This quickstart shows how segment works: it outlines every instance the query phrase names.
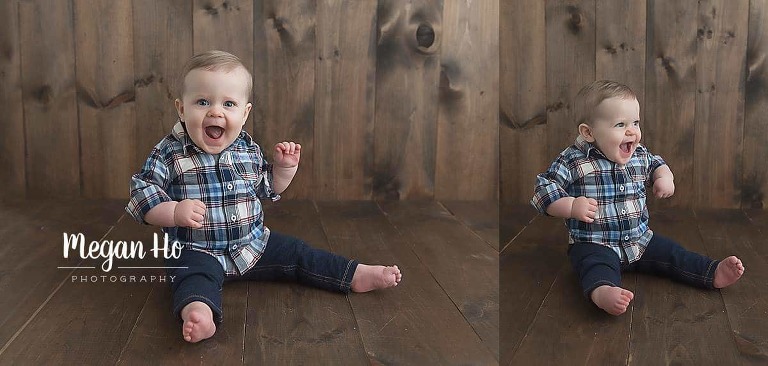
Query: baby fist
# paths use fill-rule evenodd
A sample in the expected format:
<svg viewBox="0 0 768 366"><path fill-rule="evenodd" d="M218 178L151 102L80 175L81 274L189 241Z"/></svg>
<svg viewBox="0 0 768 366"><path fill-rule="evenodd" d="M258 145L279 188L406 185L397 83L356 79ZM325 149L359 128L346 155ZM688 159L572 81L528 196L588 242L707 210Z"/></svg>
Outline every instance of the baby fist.
<svg viewBox="0 0 768 366"><path fill-rule="evenodd" d="M205 204L201 201L196 199L186 199L181 201L175 206L174 213L174 222L177 227L187 227L195 229L201 228L204 216L205 216L206 208Z"/></svg>
<svg viewBox="0 0 768 366"><path fill-rule="evenodd" d="M301 145L293 142L282 142L275 145L275 155L274 159L277 166L284 168L292 168L297 166L299 162L300 158Z"/></svg>
<svg viewBox="0 0 768 366"><path fill-rule="evenodd" d="M587 223L592 223L596 214L597 210L597 201L592 198L588 198L584 196L581 196L574 199L571 208L571 217Z"/></svg>
<svg viewBox="0 0 768 366"><path fill-rule="evenodd" d="M654 193L655 197L660 198L666 198L671 197L674 193L675 188L673 178L663 177L662 178L658 178L654 181L653 188Z"/></svg>

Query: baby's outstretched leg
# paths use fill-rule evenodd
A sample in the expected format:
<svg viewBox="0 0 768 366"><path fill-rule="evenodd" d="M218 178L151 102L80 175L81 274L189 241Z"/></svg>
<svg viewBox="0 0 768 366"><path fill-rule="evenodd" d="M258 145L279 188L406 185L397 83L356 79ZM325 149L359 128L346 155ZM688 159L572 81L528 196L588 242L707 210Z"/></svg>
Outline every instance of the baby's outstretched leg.
<svg viewBox="0 0 768 366"><path fill-rule="evenodd" d="M370 265L358 264L352 279L351 288L353 292L366 292L374 290L392 287L396 286L402 280L402 275L399 269L396 265L392 266Z"/></svg>
<svg viewBox="0 0 768 366"><path fill-rule="evenodd" d="M590 296L593 302L600 308L612 315L620 315L625 312L634 295L631 291L618 287L606 285L602 285L592 291Z"/></svg>
<svg viewBox="0 0 768 366"><path fill-rule="evenodd" d="M216 327L213 320L213 312L207 304L199 301L195 301L186 305L181 312L181 316L184 322L182 328L182 334L184 339L189 342L194 343L211 337L215 333Z"/></svg>
<svg viewBox="0 0 768 366"><path fill-rule="evenodd" d="M715 288L723 288L731 285L737 281L744 273L745 269L740 259L734 256L729 256L721 261L718 265L715 272L713 284Z"/></svg>

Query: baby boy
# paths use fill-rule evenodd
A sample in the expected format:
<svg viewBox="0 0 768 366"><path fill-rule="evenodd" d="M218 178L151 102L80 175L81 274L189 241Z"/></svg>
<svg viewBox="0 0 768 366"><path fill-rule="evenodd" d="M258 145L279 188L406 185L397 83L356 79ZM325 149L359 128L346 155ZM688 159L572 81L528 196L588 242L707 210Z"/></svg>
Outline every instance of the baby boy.
<svg viewBox="0 0 768 366"><path fill-rule="evenodd" d="M584 87L575 98L574 109L579 134L574 144L563 151L545 172L538 175L532 205L541 213L564 218L569 231L569 254L573 268L579 277L584 295L600 308L614 316L624 313L633 297L633 293L621 287L621 271L636 271L661 275L691 285L704 288L723 288L736 282L744 272L744 266L737 257L731 256L719 261L688 251L673 241L656 234L648 226L649 215L646 205L646 186L652 186L654 195L658 198L672 197L675 189L672 172L660 156L651 154L641 143L640 110L636 95L626 86L612 81L596 81Z"/></svg>
<svg viewBox="0 0 768 366"><path fill-rule="evenodd" d="M293 280L323 289L342 292L363 292L395 286L400 282L402 276L397 266L370 266L324 251L312 248L300 240L269 230L265 225L260 199L278 200L295 175L300 159L301 146L293 142L277 143L274 150L274 165L267 163L261 149L242 128L253 105L248 102L252 86L252 76L236 56L220 51L209 51L192 57L184 67L179 87L180 95L175 101L179 119L170 133L155 146L140 171L131 178L131 197L126 210L139 222L163 227L164 232L184 246L179 258L166 260L167 272L175 277L171 287L173 295L173 312L182 322L182 337L189 342L196 342L211 337L222 319L222 284L229 280Z"/></svg>

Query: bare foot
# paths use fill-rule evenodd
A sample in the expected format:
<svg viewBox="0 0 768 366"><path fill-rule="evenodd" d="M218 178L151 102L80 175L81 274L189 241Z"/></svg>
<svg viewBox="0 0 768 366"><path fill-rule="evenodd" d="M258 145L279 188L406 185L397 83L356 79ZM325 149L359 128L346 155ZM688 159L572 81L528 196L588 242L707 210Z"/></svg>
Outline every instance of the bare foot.
<svg viewBox="0 0 768 366"><path fill-rule="evenodd" d="M744 273L745 269L740 259L734 256L729 256L721 261L718 265L715 272L713 284L715 288L723 288L731 285L737 281Z"/></svg>
<svg viewBox="0 0 768 366"><path fill-rule="evenodd" d="M593 302L600 308L612 315L620 315L624 313L634 296L632 292L623 288L606 285L602 285L592 291L590 296Z"/></svg>
<svg viewBox="0 0 768 366"><path fill-rule="evenodd" d="M399 269L396 265L392 266L370 265L358 264L352 279L351 288L353 292L366 292L374 290L392 287L396 286L402 280L402 275Z"/></svg>
<svg viewBox="0 0 768 366"><path fill-rule="evenodd" d="M182 309L181 316L184 321L182 329L183 338L188 342L195 343L211 337L215 333L216 327L213 320L213 312L207 304L199 301L195 301L188 304Z"/></svg>

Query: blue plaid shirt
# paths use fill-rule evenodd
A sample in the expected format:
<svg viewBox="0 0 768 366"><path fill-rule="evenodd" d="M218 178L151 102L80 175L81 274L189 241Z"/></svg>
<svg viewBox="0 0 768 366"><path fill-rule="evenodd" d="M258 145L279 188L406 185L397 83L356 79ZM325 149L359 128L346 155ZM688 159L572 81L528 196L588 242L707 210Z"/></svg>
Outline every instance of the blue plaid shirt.
<svg viewBox="0 0 768 366"><path fill-rule="evenodd" d="M603 245L612 248L624 262L632 263L640 258L653 234L648 225L649 217L646 201L646 187L652 184L654 171L665 163L661 156L653 155L644 146L639 145L627 165L621 166L607 159L597 147L579 137L574 144L563 151L546 171L538 175L534 195L530 203L540 212L546 215L546 207L561 198L585 196L597 200L598 209L593 223L587 223L574 219L566 219L566 225L569 231L569 243L585 242Z"/></svg>
<svg viewBox="0 0 768 366"><path fill-rule="evenodd" d="M187 249L197 250L210 254L220 262L226 274L231 276L241 274L253 267L264 251L270 231L263 223L263 213L259 198L268 198L274 201L281 197L272 190L272 166L266 162L260 148L247 133L242 132L230 146L217 155L211 155L198 148L188 136L184 124L178 121L171 133L156 145L139 173L133 175L131 182L131 198L125 210L137 221L146 224L144 218L147 212L162 202L190 199L199 199L207 206L201 230L182 227L167 227L162 229L171 239L179 242Z"/></svg>

